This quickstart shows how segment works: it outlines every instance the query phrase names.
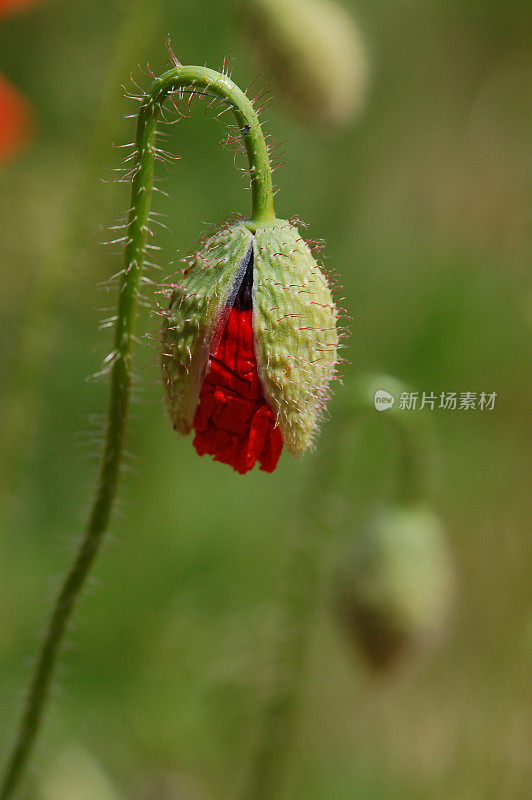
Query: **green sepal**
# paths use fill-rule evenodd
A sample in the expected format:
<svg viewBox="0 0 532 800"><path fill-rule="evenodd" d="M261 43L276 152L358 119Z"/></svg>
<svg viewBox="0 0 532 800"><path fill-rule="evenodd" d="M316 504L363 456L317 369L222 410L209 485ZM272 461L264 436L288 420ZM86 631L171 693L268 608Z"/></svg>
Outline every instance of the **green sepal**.
<svg viewBox="0 0 532 800"><path fill-rule="evenodd" d="M243 222L222 228L206 240L203 246L193 255L178 284L171 287L168 309L164 311L163 348L161 363L168 412L175 430L186 435L191 429L208 363L209 352L215 348L214 338L221 333L227 318L226 311L232 304L231 293L237 289L245 267L246 259L253 237Z"/></svg>
<svg viewBox="0 0 532 800"><path fill-rule="evenodd" d="M301 237L296 227L286 220L278 220L274 226L256 228L254 247L253 313L256 355L259 374L265 398L277 417L277 422L288 450L296 455L305 451L311 444L318 425L322 409L328 398L330 381L334 375L337 362L338 335L336 326L338 313L325 276L315 260L307 244Z"/></svg>

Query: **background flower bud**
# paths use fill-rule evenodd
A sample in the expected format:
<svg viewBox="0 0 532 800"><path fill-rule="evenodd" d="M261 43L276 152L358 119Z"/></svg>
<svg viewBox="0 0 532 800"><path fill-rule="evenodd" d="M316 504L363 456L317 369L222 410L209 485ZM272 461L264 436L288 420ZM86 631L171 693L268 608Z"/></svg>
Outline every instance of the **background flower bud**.
<svg viewBox="0 0 532 800"><path fill-rule="evenodd" d="M368 62L366 49L357 26L350 13L334 0L246 0L247 26L257 48L268 65L268 72L276 80L278 91L286 93L304 113L335 124L343 124L359 113L363 107L367 88Z"/></svg>
<svg viewBox="0 0 532 800"><path fill-rule="evenodd" d="M342 557L336 572L334 587L334 606L348 635L355 638L373 668L382 669L391 666L403 652L437 640L442 633L449 610L453 592L453 571L440 520L429 507L420 505L403 506L393 505L382 509Z"/></svg>

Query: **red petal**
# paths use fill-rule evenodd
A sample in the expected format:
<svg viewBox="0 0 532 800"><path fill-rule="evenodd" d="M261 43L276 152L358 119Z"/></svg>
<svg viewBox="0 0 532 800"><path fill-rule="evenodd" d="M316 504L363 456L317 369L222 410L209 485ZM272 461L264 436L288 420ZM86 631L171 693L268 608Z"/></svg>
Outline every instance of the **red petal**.
<svg viewBox="0 0 532 800"><path fill-rule="evenodd" d="M258 460L263 470L271 472L275 469L283 446L282 436L275 423L275 417L263 396L258 373L253 341L252 311L232 308L225 329L215 352L210 358L208 371L201 390L199 404L194 420L196 435L193 443L199 455L210 454L218 461L229 464L238 472L246 473Z"/></svg>

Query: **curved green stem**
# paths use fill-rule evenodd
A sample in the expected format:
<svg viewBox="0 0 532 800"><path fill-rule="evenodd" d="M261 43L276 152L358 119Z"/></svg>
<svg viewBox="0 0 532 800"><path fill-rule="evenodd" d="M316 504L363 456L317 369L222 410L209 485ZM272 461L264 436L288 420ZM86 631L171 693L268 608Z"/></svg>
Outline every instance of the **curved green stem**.
<svg viewBox="0 0 532 800"><path fill-rule="evenodd" d="M257 116L249 99L227 76L206 68L193 66L177 66L155 80L139 110L136 139L136 155L133 173L131 200L114 338L114 348L109 358L111 380L106 435L96 492L86 529L73 563L58 594L40 651L17 735L0 788L0 800L7 800L17 785L33 748L49 695L60 646L75 605L108 527L118 486L129 407L133 341L136 327L139 288L143 270L153 183L154 163L157 152L155 142L157 120L162 106L170 92L186 88L201 89L228 102L241 129L250 165L252 196L252 212L251 225L269 225L274 219L272 183L267 148Z"/></svg>
<svg viewBox="0 0 532 800"><path fill-rule="evenodd" d="M369 376L358 379L349 394L343 393L343 408L336 409L332 426L319 457L315 460L301 507L305 509L290 531L290 541L283 570L279 611L273 643L272 681L260 712L260 729L244 784L238 794L238 800L276 800L283 796L290 754L295 737L302 678L310 649L315 617L329 562L328 555L335 542L334 532L336 527L333 489L340 475L353 461L353 441L348 428L370 414L386 418L396 432L399 449L398 479L395 496L396 501L413 502L426 496L432 470L426 413L419 411L398 410L399 397L404 388L396 379L380 376ZM384 389L394 394L396 401L392 409L379 413L375 411L374 394L377 389Z"/></svg>
<svg viewBox="0 0 532 800"><path fill-rule="evenodd" d="M252 197L252 215L249 221L250 227L272 224L275 220L271 169L267 147L258 117L251 101L243 91L227 76L205 67L187 66L179 66L165 73L155 81L150 90L149 96L139 111L139 134L142 126L143 135L138 138L139 146L153 146L155 125L153 111L163 103L169 93L183 88L202 89L209 95L215 95L228 103L232 110L240 129L249 162Z"/></svg>

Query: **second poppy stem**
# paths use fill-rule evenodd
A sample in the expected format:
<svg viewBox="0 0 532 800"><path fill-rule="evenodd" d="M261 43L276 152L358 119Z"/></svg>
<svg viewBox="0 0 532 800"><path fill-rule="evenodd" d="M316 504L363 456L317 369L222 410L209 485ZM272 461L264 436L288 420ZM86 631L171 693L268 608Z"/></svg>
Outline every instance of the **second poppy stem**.
<svg viewBox="0 0 532 800"><path fill-rule="evenodd" d="M311 646L312 632L331 554L335 543L335 531L338 526L332 493L341 473L348 469L353 457L352 425L375 413L375 391L387 385L398 398L404 387L396 379L386 376L361 376L343 397L343 408L337 409L329 434L325 440L320 455L313 463L308 487L303 500L304 513L298 515L291 530L282 579L279 612L272 644L272 681L260 711L260 732L251 757L251 762L237 800L279 800L283 793L297 727L298 707L305 668ZM409 502L423 499L428 492L432 470L432 444L426 416L423 412L411 413L395 407L384 412L384 416L392 425L399 454L395 495L395 500Z"/></svg>

